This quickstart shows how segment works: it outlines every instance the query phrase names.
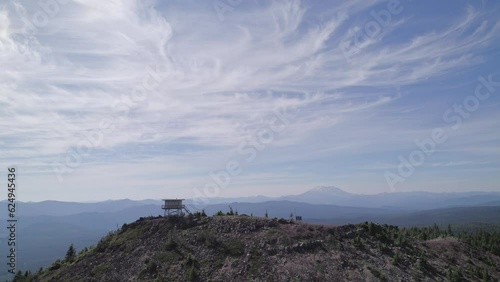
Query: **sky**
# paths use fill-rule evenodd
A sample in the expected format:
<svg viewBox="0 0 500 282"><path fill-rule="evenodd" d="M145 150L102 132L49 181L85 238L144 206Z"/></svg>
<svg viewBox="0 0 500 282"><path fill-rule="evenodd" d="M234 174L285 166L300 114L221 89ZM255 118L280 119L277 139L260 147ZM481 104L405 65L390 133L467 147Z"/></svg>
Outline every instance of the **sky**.
<svg viewBox="0 0 500 282"><path fill-rule="evenodd" d="M6 184L8 167L17 169L17 201L63 200L68 201L93 201L110 199L193 198L208 201L210 197L275 196L297 194L317 186L336 186L348 192L366 194L418 191L445 192L500 191L500 2L491 0L471 1L354 0L350 1L250 1L228 0L202 1L127 1L52 0L48 1L0 1L0 162Z"/></svg>

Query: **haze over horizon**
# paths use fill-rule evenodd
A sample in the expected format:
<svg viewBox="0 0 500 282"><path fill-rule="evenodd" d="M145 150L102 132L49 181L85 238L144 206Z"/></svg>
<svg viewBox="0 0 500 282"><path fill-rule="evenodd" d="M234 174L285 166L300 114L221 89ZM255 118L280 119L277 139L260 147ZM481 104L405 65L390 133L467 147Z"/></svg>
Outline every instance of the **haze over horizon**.
<svg viewBox="0 0 500 282"><path fill-rule="evenodd" d="M200 211L206 206L210 204L216 204L233 202L235 201L240 203L251 202L256 202L289 201L316 204L302 198L303 195L313 195L316 197L323 195L328 196L327 200L339 195L346 196L350 198L360 196L383 196L391 194L403 194L408 197L412 195L430 195L444 196L445 200L449 196L456 194L465 197L468 195L479 196L483 195L500 196L500 191L478 191L456 192L440 192L422 191L384 192L371 194L359 193L349 193L337 187L329 186L318 186L295 194L276 196L254 195L244 195L236 197L213 197L201 200L196 198L177 198L187 200L186 202ZM86 204L124 201L145 202L151 205L153 200L156 204L160 204L164 198L176 198L175 194L170 194L160 198L115 198L86 201L72 200L74 201L46 199L38 201L27 201L24 203L60 202L77 203ZM324 201L323 205L344 206L349 207L353 204L342 204ZM321 191L324 188L336 188L331 190ZM496 205L495 200L492 200L490 205ZM489 206L487 203L483 205Z"/></svg>
<svg viewBox="0 0 500 282"><path fill-rule="evenodd" d="M0 162L6 179L6 167L17 167L18 201L97 201L111 199L139 199L274 196L300 194L316 186L336 186L349 193L364 194L412 191L447 192L489 191L500 192L500 19L500 3L496 1L471 2L463 0L449 2L397 0L316 2L310 1L110 1L61 1L51 6L23 0L0 4Z"/></svg>

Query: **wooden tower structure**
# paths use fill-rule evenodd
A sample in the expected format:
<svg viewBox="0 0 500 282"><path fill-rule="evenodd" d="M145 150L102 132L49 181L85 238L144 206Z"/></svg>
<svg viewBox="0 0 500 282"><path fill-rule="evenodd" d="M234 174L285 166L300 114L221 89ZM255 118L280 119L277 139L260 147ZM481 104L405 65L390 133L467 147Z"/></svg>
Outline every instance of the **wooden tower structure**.
<svg viewBox="0 0 500 282"><path fill-rule="evenodd" d="M187 207L181 202L185 199L163 199L164 203L161 208L164 210L164 216L183 216L185 211L187 214L191 214L191 213Z"/></svg>

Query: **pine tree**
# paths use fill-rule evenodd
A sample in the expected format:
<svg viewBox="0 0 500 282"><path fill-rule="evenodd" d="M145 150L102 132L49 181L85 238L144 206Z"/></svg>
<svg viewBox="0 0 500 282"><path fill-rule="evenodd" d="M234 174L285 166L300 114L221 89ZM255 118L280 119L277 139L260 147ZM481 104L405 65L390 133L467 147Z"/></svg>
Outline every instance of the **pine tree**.
<svg viewBox="0 0 500 282"><path fill-rule="evenodd" d="M230 216L234 215L233 209L230 205L229 208L230 209L229 212L226 213L226 215L232 215Z"/></svg>
<svg viewBox="0 0 500 282"><path fill-rule="evenodd" d="M73 262L74 258L75 258L76 252L74 248L73 244L71 244L68 249L65 257L65 260L69 262Z"/></svg>

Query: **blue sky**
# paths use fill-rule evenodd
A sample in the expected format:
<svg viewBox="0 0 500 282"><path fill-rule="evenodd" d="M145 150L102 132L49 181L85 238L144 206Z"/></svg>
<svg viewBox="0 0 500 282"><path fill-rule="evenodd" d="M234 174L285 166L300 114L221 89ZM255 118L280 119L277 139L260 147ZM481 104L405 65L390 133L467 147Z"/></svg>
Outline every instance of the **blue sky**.
<svg viewBox="0 0 500 282"><path fill-rule="evenodd" d="M332 185L353 193L372 193L414 191L457 192L468 191L500 191L500 23L499 19L500 5L497 1L229 1L53 1L45 7L32 1L14 1L0 4L0 164L5 168L14 164L18 170L18 199L22 201L61 200L84 201L127 198L136 199L173 197L198 198L262 195L275 196L301 193L317 185ZM429 147L418 147L425 139Z"/></svg>

